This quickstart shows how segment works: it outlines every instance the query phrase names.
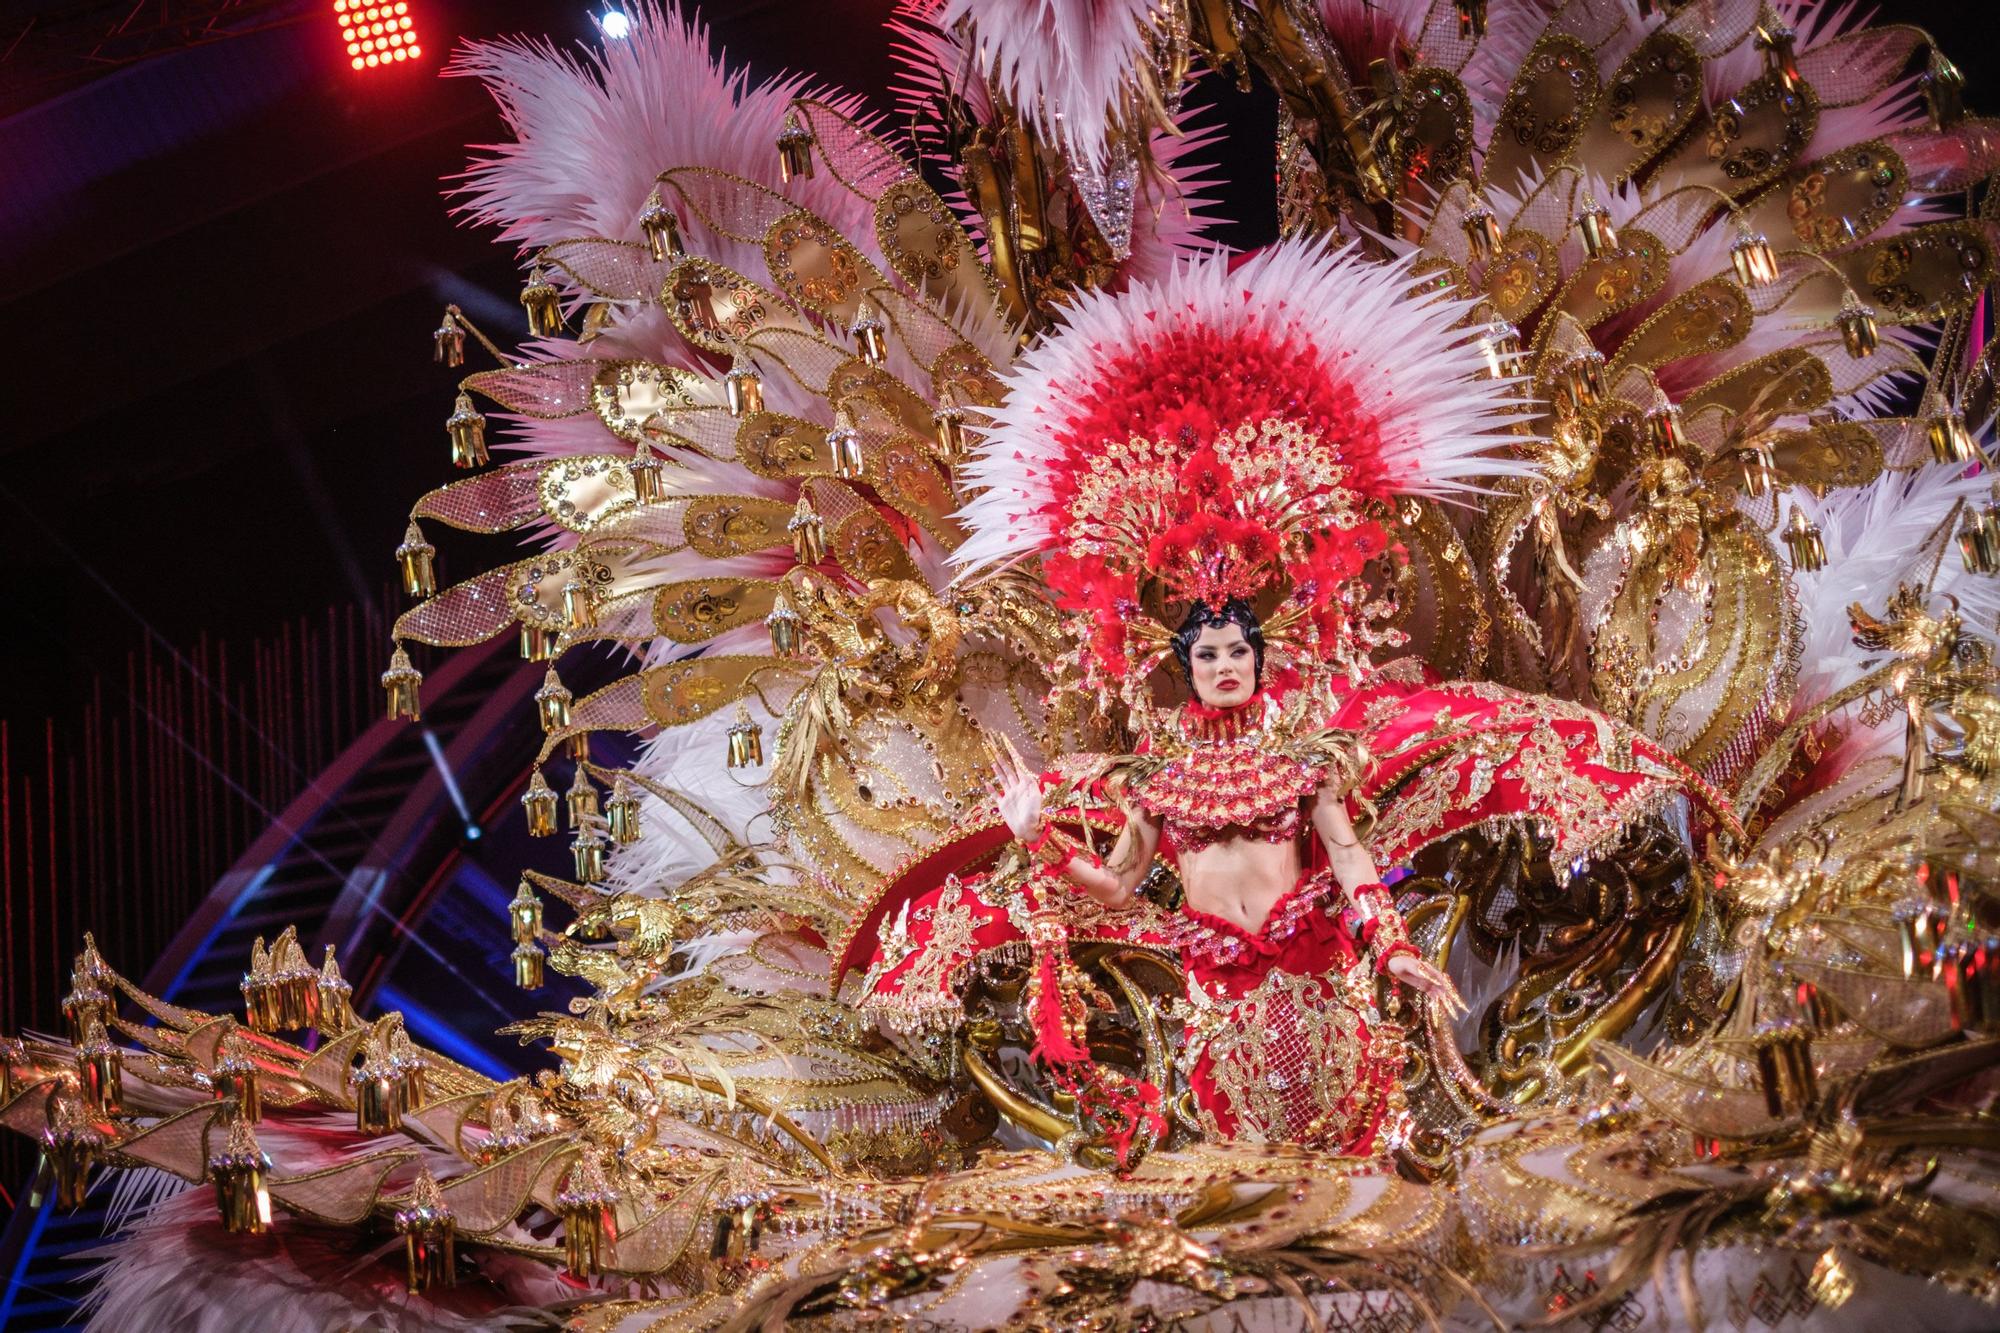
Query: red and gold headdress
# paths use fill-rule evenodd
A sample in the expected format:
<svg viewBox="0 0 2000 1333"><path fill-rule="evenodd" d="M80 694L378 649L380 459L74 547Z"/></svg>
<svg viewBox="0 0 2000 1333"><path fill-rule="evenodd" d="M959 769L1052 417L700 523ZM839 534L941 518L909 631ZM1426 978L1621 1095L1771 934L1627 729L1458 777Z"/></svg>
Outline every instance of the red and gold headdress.
<svg viewBox="0 0 2000 1333"><path fill-rule="evenodd" d="M1475 331L1461 327L1467 307L1423 289L1407 268L1298 240L1274 247L1233 269L1221 253L1186 264L1167 281L1079 299L1065 325L1016 364L1004 405L970 473L985 489L962 514L972 534L955 559L972 568L1035 552L1069 624L1084 682L1131 700L1166 652L1172 607L1245 598L1266 615L1266 638L1307 676L1352 669L1383 637L1369 623L1387 611L1360 579L1364 565L1393 551L1380 516L1391 497L1473 491L1470 478L1525 473L1530 465L1498 451L1518 408L1504 381L1492 379Z"/></svg>

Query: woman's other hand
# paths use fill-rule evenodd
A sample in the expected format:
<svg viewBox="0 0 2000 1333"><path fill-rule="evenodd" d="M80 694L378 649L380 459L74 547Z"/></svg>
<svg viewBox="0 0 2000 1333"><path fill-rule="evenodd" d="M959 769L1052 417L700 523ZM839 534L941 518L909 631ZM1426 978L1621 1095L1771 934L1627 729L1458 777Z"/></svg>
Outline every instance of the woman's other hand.
<svg viewBox="0 0 2000 1333"><path fill-rule="evenodd" d="M1468 1007L1448 975L1426 960L1413 954L1399 953L1389 961L1386 969L1391 976L1439 1002L1454 1018L1468 1013Z"/></svg>
<svg viewBox="0 0 2000 1333"><path fill-rule="evenodd" d="M993 763L993 774L986 785L1001 817L1017 840L1025 844L1033 841L1038 834L1042 813L1042 797L1040 779L1019 754L1009 737L1001 735L999 745L987 744Z"/></svg>

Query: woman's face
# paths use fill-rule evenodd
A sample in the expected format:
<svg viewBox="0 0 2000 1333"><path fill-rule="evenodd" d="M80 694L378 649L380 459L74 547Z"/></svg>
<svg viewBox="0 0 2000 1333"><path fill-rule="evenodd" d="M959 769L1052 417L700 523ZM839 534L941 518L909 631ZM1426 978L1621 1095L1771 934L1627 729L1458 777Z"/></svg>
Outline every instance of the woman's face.
<svg viewBox="0 0 2000 1333"><path fill-rule="evenodd" d="M1244 636L1240 627L1233 624L1203 626L1189 653L1194 694L1200 702L1211 707L1227 707L1245 702L1255 690L1256 676L1255 652Z"/></svg>

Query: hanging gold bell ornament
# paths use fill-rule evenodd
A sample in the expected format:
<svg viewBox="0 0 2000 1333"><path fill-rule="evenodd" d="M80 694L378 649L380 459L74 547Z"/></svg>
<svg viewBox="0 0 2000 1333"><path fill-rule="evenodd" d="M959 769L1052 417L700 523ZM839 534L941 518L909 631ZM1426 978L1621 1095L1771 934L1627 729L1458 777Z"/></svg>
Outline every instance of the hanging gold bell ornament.
<svg viewBox="0 0 2000 1333"><path fill-rule="evenodd" d="M1489 262L1500 251L1504 238L1499 220L1483 200L1475 199L1460 220L1466 235L1471 258L1476 262Z"/></svg>
<svg viewBox="0 0 2000 1333"><path fill-rule="evenodd" d="M1474 40L1484 37L1487 30L1488 7L1487 0L1455 0L1461 39Z"/></svg>
<svg viewBox="0 0 2000 1333"><path fill-rule="evenodd" d="M638 224L646 241L653 260L663 262L675 260L684 252L676 215L664 205L659 189L654 187L639 215Z"/></svg>
<svg viewBox="0 0 2000 1333"><path fill-rule="evenodd" d="M1940 52L1933 49L1930 55L1927 71L1919 80L1925 100L1927 111L1934 128L1942 130L1951 128L1964 118L1964 77L1957 67Z"/></svg>
<svg viewBox="0 0 2000 1333"><path fill-rule="evenodd" d="M1934 459L1941 464L1966 464L1978 457L1978 451L1961 411L1954 406L1931 415L1926 422L1926 434Z"/></svg>
<svg viewBox="0 0 2000 1333"><path fill-rule="evenodd" d="M456 1270L455 1238L456 1228L455 1215L444 1199L439 1184L427 1167L421 1168L413 1184L409 1200L393 1212L394 1231L404 1238L407 1288L414 1295L436 1286L454 1286Z"/></svg>
<svg viewBox="0 0 2000 1333"><path fill-rule="evenodd" d="M1487 377L1496 380L1505 378L1514 372L1522 347L1519 331L1511 324L1504 321L1494 321L1483 330L1477 343L1485 359Z"/></svg>
<svg viewBox="0 0 2000 1333"><path fill-rule="evenodd" d="M559 291L548 278L540 266L536 265L531 270L519 298L527 316L531 334L536 336L551 337L564 331L566 324Z"/></svg>
<svg viewBox="0 0 2000 1333"><path fill-rule="evenodd" d="M727 730L727 766L732 769L760 766L764 761L760 729L752 719L746 705L739 705L738 718Z"/></svg>
<svg viewBox="0 0 2000 1333"><path fill-rule="evenodd" d="M864 361L871 366L881 366L886 361L887 353L886 335L887 326L866 300L858 302L856 314L850 333Z"/></svg>
<svg viewBox="0 0 2000 1333"><path fill-rule="evenodd" d="M827 551L823 521L808 493L802 490L793 515L787 525L791 538L796 561L801 565L816 566L825 560Z"/></svg>
<svg viewBox="0 0 2000 1333"><path fill-rule="evenodd" d="M262 936L254 941L250 968L240 983L248 1025L255 1031L266 1033L302 1030L317 1022L318 975L306 961L294 927L287 926L267 951Z"/></svg>
<svg viewBox="0 0 2000 1333"><path fill-rule="evenodd" d="M1806 517L1802 509L1794 506L1783 536L1794 569L1810 572L1824 568L1827 562L1827 553L1820 529Z"/></svg>
<svg viewBox="0 0 2000 1333"><path fill-rule="evenodd" d="M811 152L813 137L795 114L790 114L777 138L776 145L780 157L781 181L787 184L796 177L813 178L814 166Z"/></svg>
<svg viewBox="0 0 2000 1333"><path fill-rule="evenodd" d="M1764 1094L1768 1113L1773 1119L1799 1115L1817 1099L1816 1072L1812 1057L1810 1037L1803 1025L1790 1022L1776 1025L1755 1037L1756 1062L1759 1085Z"/></svg>
<svg viewBox="0 0 2000 1333"><path fill-rule="evenodd" d="M725 376L724 387L729 416L734 419L749 414L761 413L764 409L763 387L760 374L751 360L739 347L734 354L731 367Z"/></svg>
<svg viewBox="0 0 2000 1333"><path fill-rule="evenodd" d="M860 480L864 478L865 464L862 449L862 436L854 424L851 414L844 407L837 410L834 427L827 433L826 440L835 476L843 480Z"/></svg>
<svg viewBox="0 0 2000 1333"><path fill-rule="evenodd" d="M585 827L573 838L571 846L573 856L575 877L579 882L590 884L602 882L606 876L605 862L606 840L592 827Z"/></svg>
<svg viewBox="0 0 2000 1333"><path fill-rule="evenodd" d="M663 502L668 496L668 488L665 478L665 464L653 453L649 443L642 439L637 446L632 460L627 466L633 484L635 500L641 505L651 505Z"/></svg>
<svg viewBox="0 0 2000 1333"><path fill-rule="evenodd" d="M334 946L328 944L316 984L318 999L318 1016L315 1026L322 1039L346 1032L357 1025L352 1003L353 986L345 980L337 961Z"/></svg>
<svg viewBox="0 0 2000 1333"><path fill-rule="evenodd" d="M261 1151L251 1124L239 1118L230 1124L225 1147L207 1160L208 1176L215 1186L217 1204L225 1231L231 1234L264 1234L270 1227L272 1216L268 1179L272 1166L271 1159Z"/></svg>
<svg viewBox="0 0 2000 1333"><path fill-rule="evenodd" d="M391 1035L380 1024L362 1045L362 1061L347 1077L355 1108L357 1132L376 1137L393 1132L401 1128L403 1114L421 1102L422 1059L416 1055L398 1026Z"/></svg>
<svg viewBox="0 0 2000 1333"><path fill-rule="evenodd" d="M1984 505L1973 508L1967 515L1958 535L1958 541L1964 566L1970 572L1987 575L2000 574L2000 503L1990 501Z"/></svg>
<svg viewBox="0 0 2000 1333"><path fill-rule="evenodd" d="M1644 419L1646 435L1656 452L1663 454L1677 453L1690 447L1683 425L1680 410L1673 403L1662 403L1647 414Z"/></svg>
<svg viewBox="0 0 2000 1333"><path fill-rule="evenodd" d="M1732 265L1741 284L1748 289L1758 289L1770 286L1779 280L1780 273L1777 256L1769 241L1763 234L1750 232L1747 227L1741 230L1730 251Z"/></svg>
<svg viewBox="0 0 2000 1333"><path fill-rule="evenodd" d="M965 426L965 415L949 384L939 387L937 405L932 415L934 430L939 456L947 462L955 464L965 459L968 444Z"/></svg>
<svg viewBox="0 0 2000 1333"><path fill-rule="evenodd" d="M1772 493L1777 479L1774 458L1769 443L1760 443L1740 450L1738 456L1741 473L1741 483L1746 494L1752 497L1759 497Z"/></svg>
<svg viewBox="0 0 2000 1333"><path fill-rule="evenodd" d="M426 541L416 522L412 520L409 524L402 542L395 550L395 558L399 567L405 594L413 598L427 598L436 593L434 565L435 547Z"/></svg>
<svg viewBox="0 0 2000 1333"><path fill-rule="evenodd" d="M521 799L531 837L552 836L557 830L557 796L538 767L533 773L529 784Z"/></svg>
<svg viewBox="0 0 2000 1333"><path fill-rule="evenodd" d="M572 828L580 831L592 825L600 813L598 794L583 766L578 766L571 785L567 790L566 799L569 822Z"/></svg>
<svg viewBox="0 0 2000 1333"><path fill-rule="evenodd" d="M590 583L574 576L564 583L561 592L564 611L569 631L582 631L595 628L597 621L595 593Z"/></svg>
<svg viewBox="0 0 2000 1333"><path fill-rule="evenodd" d="M544 984L545 976L544 966L545 956L540 946L532 943L517 945L510 954L513 965L514 979L517 988L524 990L537 990Z"/></svg>
<svg viewBox="0 0 2000 1333"><path fill-rule="evenodd" d="M419 692L423 677L414 667L405 649L398 642L393 651L390 665L380 678L380 682L387 695L387 716L390 721L405 720L416 721L420 719L420 701Z"/></svg>
<svg viewBox="0 0 2000 1333"><path fill-rule="evenodd" d="M1605 394L1604 374L1605 358L1593 349L1576 354L1566 361L1559 370L1557 378L1558 393L1577 409L1589 409L1601 403Z"/></svg>
<svg viewBox="0 0 2000 1333"><path fill-rule="evenodd" d="M1901 784L1895 809L1904 810L1915 805L1923 796L1932 759L1927 722L1927 709L1921 696L1910 690L1910 668L1905 665L1898 668L1892 677L1893 686L1900 696L1905 719L1905 745Z"/></svg>
<svg viewBox="0 0 2000 1333"><path fill-rule="evenodd" d="M44 1105L45 1127L40 1137L40 1149L54 1176L56 1206L69 1212L83 1207L87 1193L90 1174L107 1141L77 1093L74 1082L65 1077L49 1095Z"/></svg>
<svg viewBox="0 0 2000 1333"><path fill-rule="evenodd" d="M616 1208L621 1197L606 1178L596 1149L584 1148L556 1198L565 1236L565 1265L574 1276L585 1277L601 1273L608 1266L617 1236Z"/></svg>
<svg viewBox="0 0 2000 1333"><path fill-rule="evenodd" d="M608 830L613 841L620 845L629 845L638 841L643 836L641 800L626 776L621 772L614 781L611 794L606 806L606 815Z"/></svg>
<svg viewBox="0 0 2000 1333"><path fill-rule="evenodd" d="M774 654L781 657L797 657L802 649L800 618L781 589L774 598L773 606L765 621Z"/></svg>
<svg viewBox="0 0 2000 1333"><path fill-rule="evenodd" d="M543 906L528 880L524 878L518 883L517 892L508 907L511 937L518 944L538 941L543 925Z"/></svg>
<svg viewBox="0 0 2000 1333"><path fill-rule="evenodd" d="M1796 34L1792 29L1776 21L1756 27L1754 37L1755 45L1763 51L1766 74L1775 75L1788 92L1797 92L1802 80L1795 56Z"/></svg>
<svg viewBox="0 0 2000 1333"><path fill-rule="evenodd" d="M84 1040L75 1047L75 1058L79 1088L85 1102L96 1115L115 1117L123 1112L123 1055L119 1047L110 1040L103 1022L93 1017L85 1030Z"/></svg>
<svg viewBox="0 0 2000 1333"><path fill-rule="evenodd" d="M520 655L523 660L534 661L546 661L554 659L560 652L561 645L559 632L544 626L523 622L520 629Z"/></svg>
<svg viewBox="0 0 2000 1333"><path fill-rule="evenodd" d="M1586 195L1576 223L1587 257L1594 260L1618 247L1618 235L1609 212Z"/></svg>
<svg viewBox="0 0 2000 1333"><path fill-rule="evenodd" d="M113 1014L113 1002L101 985L110 975L110 970L96 949L93 935L87 931L84 936L84 948L73 958L72 987L61 1003L69 1040L73 1044L80 1043L93 1020L101 1024Z"/></svg>
<svg viewBox="0 0 2000 1333"><path fill-rule="evenodd" d="M216 1100L225 1104L224 1121L243 1120L253 1124L261 1122L260 1074L256 1065L250 1058L239 1035L233 1030L224 1036L218 1046L216 1063L209 1073L210 1088Z"/></svg>
<svg viewBox="0 0 2000 1333"><path fill-rule="evenodd" d="M1874 313L1850 288L1843 296L1842 308L1836 318L1848 354L1855 358L1865 358L1873 355L1880 345L1879 327Z"/></svg>
<svg viewBox="0 0 2000 1333"><path fill-rule="evenodd" d="M485 466L490 460L484 437L486 418L479 413L469 393L461 390L456 397L453 411L445 423L451 447L451 462L459 469L472 469Z"/></svg>
<svg viewBox="0 0 2000 1333"><path fill-rule="evenodd" d="M562 682L553 665L546 672L544 683L534 694L541 726L545 735L555 733L570 725L573 695Z"/></svg>
<svg viewBox="0 0 2000 1333"><path fill-rule="evenodd" d="M462 367L464 357L465 333L454 310L448 307L439 326L434 332L434 361L450 368Z"/></svg>

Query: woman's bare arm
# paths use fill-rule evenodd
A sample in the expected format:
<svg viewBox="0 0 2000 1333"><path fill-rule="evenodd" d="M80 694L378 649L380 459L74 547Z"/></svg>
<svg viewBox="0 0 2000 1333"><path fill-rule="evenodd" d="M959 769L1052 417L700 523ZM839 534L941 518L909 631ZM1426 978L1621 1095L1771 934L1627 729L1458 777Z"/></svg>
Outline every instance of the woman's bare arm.
<svg viewBox="0 0 2000 1333"><path fill-rule="evenodd" d="M1056 869L1095 900L1117 910L1132 904L1137 886L1145 879L1158 845L1159 827L1136 803L1122 802L1126 824L1106 861L1079 852L1056 864ZM1030 847L1043 838L1040 777L1024 762L1009 741L1002 752L996 752L994 780L991 789L999 812L1020 843ZM1071 841L1054 834L1056 847Z"/></svg>
<svg viewBox="0 0 2000 1333"><path fill-rule="evenodd" d="M1380 875L1371 853L1356 833L1346 811L1344 797L1330 787L1323 787L1314 799L1311 822L1327 851L1331 868L1341 886L1350 891L1363 885L1380 882Z"/></svg>

